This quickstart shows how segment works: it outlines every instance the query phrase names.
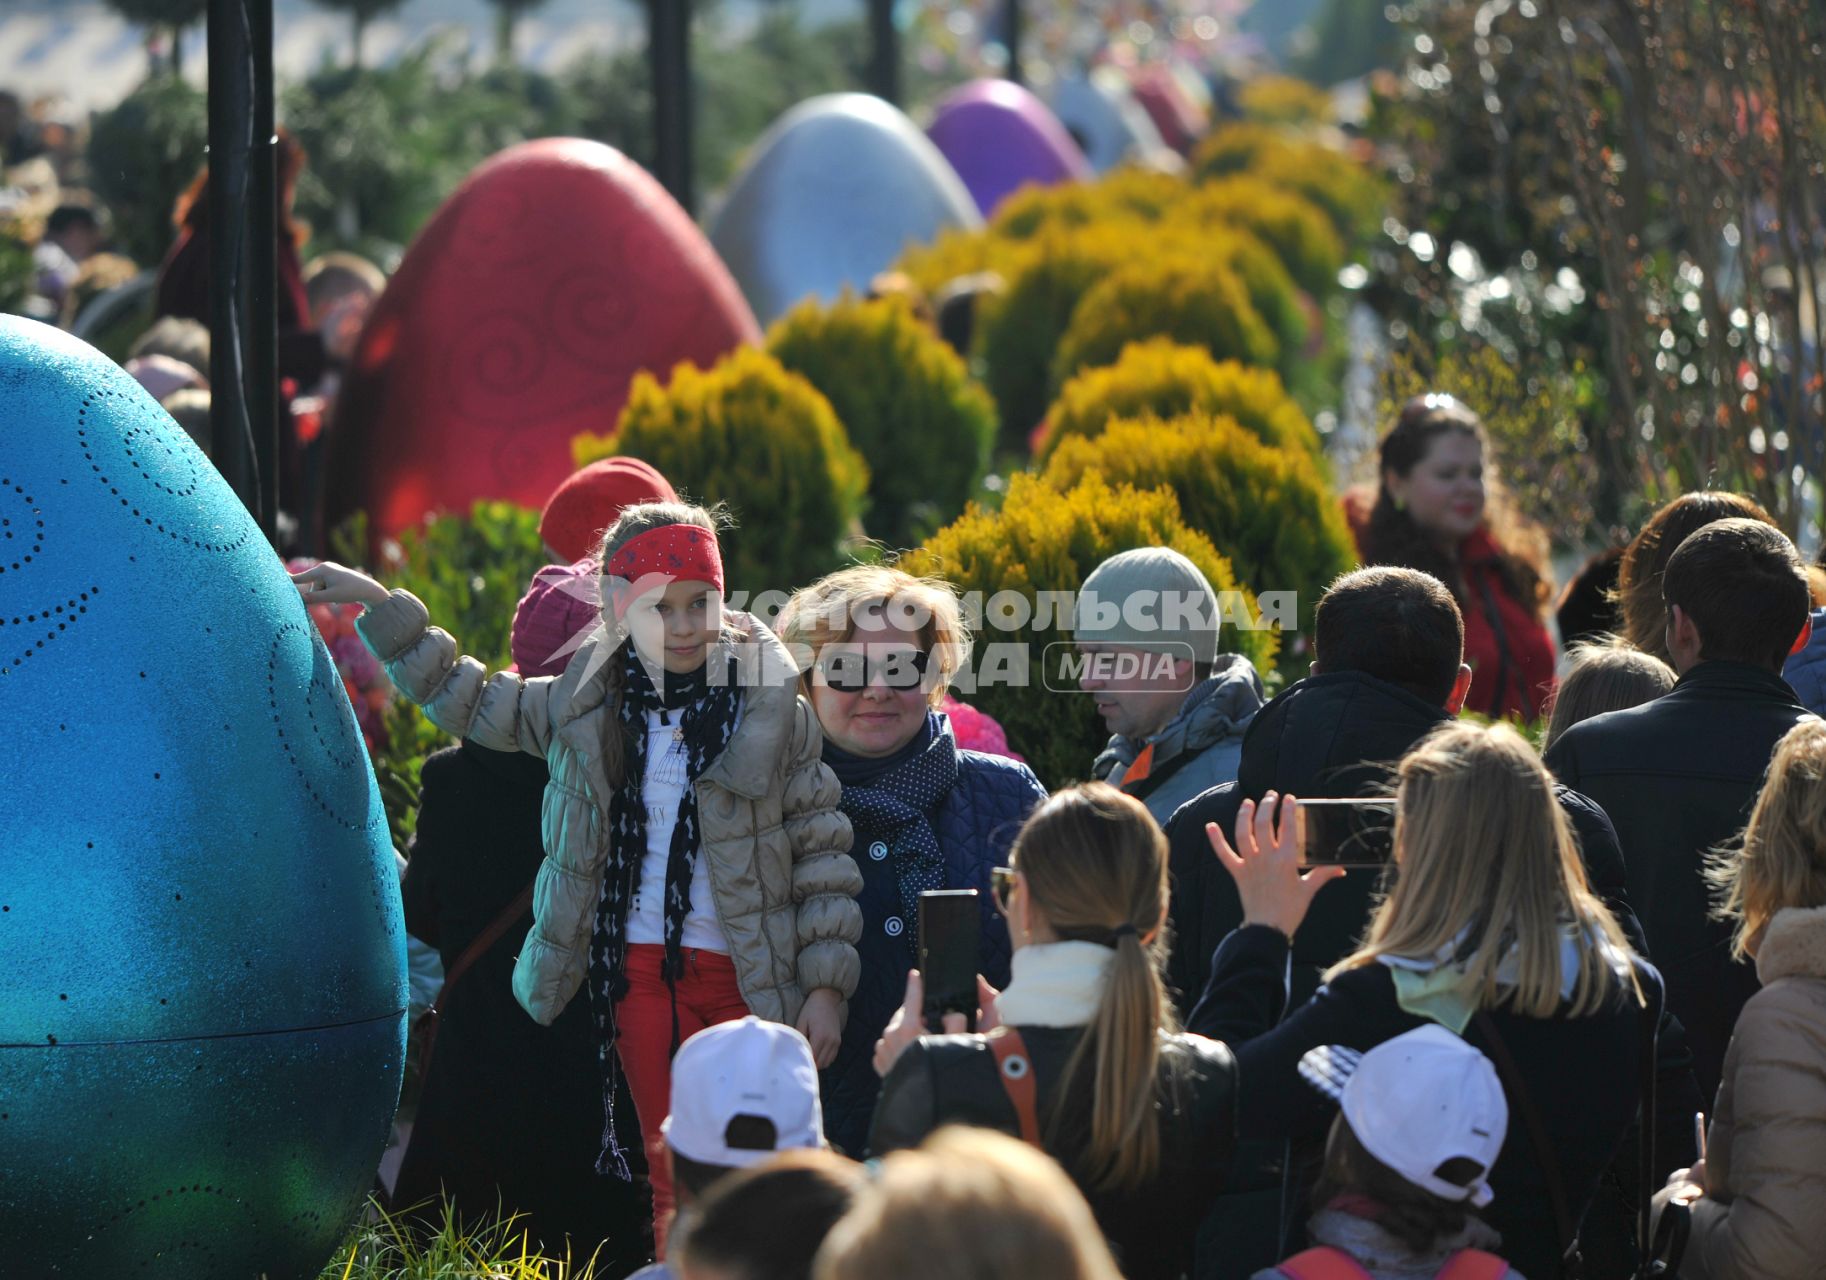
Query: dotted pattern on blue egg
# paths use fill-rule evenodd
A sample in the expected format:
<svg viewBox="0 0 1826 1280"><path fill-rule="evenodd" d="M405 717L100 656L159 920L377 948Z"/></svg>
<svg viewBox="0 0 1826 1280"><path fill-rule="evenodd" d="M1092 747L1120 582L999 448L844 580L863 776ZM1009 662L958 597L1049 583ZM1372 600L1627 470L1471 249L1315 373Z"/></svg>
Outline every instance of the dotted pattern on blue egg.
<svg viewBox="0 0 1826 1280"><path fill-rule="evenodd" d="M224 553L238 551L260 532L250 517L241 521L241 535L229 542L193 537L147 515L121 490L121 486L148 485L175 499L194 498L212 463L160 411L156 417L120 391L98 387L86 395L78 412L77 441L97 480L145 525L185 545L205 552ZM119 461L97 456L109 437L89 431L87 413L105 400L125 402L112 408L118 420L131 424L118 436L122 456Z"/></svg>
<svg viewBox="0 0 1826 1280"><path fill-rule="evenodd" d="M280 625L269 647L267 659L267 691L271 718L277 738L301 785L323 812L339 825L351 831L365 831L382 820L382 814L364 813L357 821L324 796L316 780L363 769L364 747L352 711L343 697L332 659L315 627L288 623ZM288 738L276 680L280 670L280 647L289 635L307 639L313 654L311 683L303 704L310 737L302 742L296 732ZM314 768L300 754L314 749L320 767Z"/></svg>

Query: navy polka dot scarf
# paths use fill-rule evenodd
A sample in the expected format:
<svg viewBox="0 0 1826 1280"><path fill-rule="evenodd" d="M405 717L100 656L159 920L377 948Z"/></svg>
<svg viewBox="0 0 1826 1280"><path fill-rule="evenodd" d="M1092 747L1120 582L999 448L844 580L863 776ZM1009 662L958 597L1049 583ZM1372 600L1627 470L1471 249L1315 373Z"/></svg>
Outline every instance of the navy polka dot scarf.
<svg viewBox="0 0 1826 1280"><path fill-rule="evenodd" d="M955 739L939 714L928 712L924 729L891 757L871 759L844 752L827 744L824 757L842 784L840 808L852 822L855 849L861 849L877 839L889 845L905 921L917 921L920 893L945 888L946 866L943 852L930 822L934 809L955 784L957 776L957 749ZM917 963L917 931L909 928L902 937Z"/></svg>

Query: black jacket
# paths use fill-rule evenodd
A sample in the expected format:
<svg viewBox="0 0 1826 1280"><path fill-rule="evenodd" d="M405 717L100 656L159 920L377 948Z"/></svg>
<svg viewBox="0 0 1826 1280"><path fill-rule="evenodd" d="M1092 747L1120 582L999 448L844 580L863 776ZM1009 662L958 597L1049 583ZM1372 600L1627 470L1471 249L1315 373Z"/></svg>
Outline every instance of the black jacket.
<svg viewBox="0 0 1826 1280"><path fill-rule="evenodd" d="M1303 1053L1320 1045L1341 1045L1364 1051L1426 1023L1400 1008L1389 968L1375 963L1342 973L1305 1004L1287 1009L1284 977L1289 958L1286 938L1274 929L1255 926L1239 929L1219 945L1209 985L1190 1018L1190 1030L1230 1043L1236 1059L1240 1139L1320 1141L1338 1108L1303 1080L1296 1069ZM1619 998L1610 1008L1588 1017L1537 1019L1496 1010L1490 1019L1518 1067L1553 1148L1573 1214L1583 1217L1634 1119L1638 1104L1641 1019L1650 1015L1630 998ZM1482 1214L1503 1236L1502 1254L1525 1276L1550 1277L1559 1274L1557 1236L1543 1174L1513 1096L1507 1138L1489 1179L1495 1200ZM1659 978L1647 964L1639 964L1654 1009L1660 1002ZM1467 1043L1486 1049L1475 1022L1465 1032Z"/></svg>
<svg viewBox="0 0 1826 1280"><path fill-rule="evenodd" d="M1705 661L1685 673L1668 694L1642 706L1593 718L1568 730L1547 753L1547 762L1562 782L1594 798L1609 814L1623 849L1630 899L1640 913L1650 956L1666 978L1669 1008L1688 1028L1699 1082L1708 1099L1717 1090L1726 1048L1739 1011L1757 988L1753 966L1729 958L1730 925L1709 918L1711 902L1701 868L1706 852L1732 839L1745 824L1778 740L1790 729L1811 716L1779 676L1748 664Z"/></svg>
<svg viewBox="0 0 1826 1280"><path fill-rule="evenodd" d="M1162 1059L1163 1101L1160 1106L1161 1166L1156 1178L1139 1193L1106 1192L1080 1185L1129 1280L1172 1280L1191 1271L1195 1231L1222 1184L1235 1130L1235 1063L1225 1045L1185 1034L1164 1039ZM870 1155L916 1145L935 1128L952 1122L1019 1135L1018 1121L985 1036L926 1036L905 1051L884 1082L870 1137ZM1084 1031L1080 1028L1018 1028L1034 1067L1040 1127L1048 1149L1071 1173L1089 1128L1088 1072L1068 1102L1058 1134L1051 1133L1059 1080Z"/></svg>
<svg viewBox="0 0 1826 1280"><path fill-rule="evenodd" d="M860 1155L866 1141L880 1083L873 1066L874 1045L904 998L908 972L917 964L917 919L907 919L888 842L859 840L850 852L864 878L858 901L863 917L863 933L856 947L862 964L858 988L851 1000L837 1058L820 1076L826 1137L847 1154ZM945 857L944 889L977 889L980 924L978 970L998 990L1009 980L1011 951L1006 922L997 909L991 887L991 869L1007 862L1009 848L1027 816L1047 794L1028 767L1007 758L958 749L956 781L931 816L931 825Z"/></svg>
<svg viewBox="0 0 1826 1280"><path fill-rule="evenodd" d="M532 923L530 910L449 989L436 1046L394 1198L402 1205L437 1196L440 1184L467 1215L521 1212L535 1240L560 1250L568 1234L574 1256L585 1257L604 1240L603 1263L626 1270L645 1260L645 1196L638 1186L595 1174L603 1128L602 1075L587 1000L574 1000L550 1028L538 1026L516 1003L511 992L512 963ZM547 775L545 761L525 754L495 752L467 742L431 755L423 764L418 825L403 890L408 931L439 949L446 971L532 880L542 861L541 806ZM641 1149L632 1105L623 1098L616 1111L630 1153Z"/></svg>
<svg viewBox="0 0 1826 1280"><path fill-rule="evenodd" d="M1393 765L1432 729L1451 718L1443 708L1359 671L1315 675L1292 685L1258 712L1245 738L1238 781L1209 790L1180 808L1169 822L1173 944L1167 975L1183 1017L1205 987L1212 950L1243 920L1233 882L1210 850L1204 824L1214 820L1229 838L1242 799L1258 799L1269 790L1317 799L1369 795L1392 778ZM1319 893L1294 942L1292 1000L1302 1002L1320 986L1323 971L1352 951L1369 918L1379 879L1375 872L1352 871ZM1562 788L1559 799L1576 832L1592 888L1611 909L1639 950L1643 941L1628 900L1622 854L1605 812L1584 796Z"/></svg>

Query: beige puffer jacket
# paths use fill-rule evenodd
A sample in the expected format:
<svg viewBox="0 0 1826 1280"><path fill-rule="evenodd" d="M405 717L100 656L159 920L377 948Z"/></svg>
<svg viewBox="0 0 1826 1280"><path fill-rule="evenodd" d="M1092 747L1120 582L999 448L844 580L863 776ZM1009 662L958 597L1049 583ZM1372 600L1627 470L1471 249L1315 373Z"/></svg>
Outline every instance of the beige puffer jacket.
<svg viewBox="0 0 1826 1280"><path fill-rule="evenodd" d="M853 838L849 821L837 808L841 785L821 759L821 733L786 648L763 624L745 614L726 612L744 692L739 722L728 746L696 780L703 845L715 903L744 1000L762 1018L788 1023L796 1020L807 992L826 986L849 1000L859 979L861 873L848 852ZM607 685L620 660L596 651L609 641L592 636L559 677L488 676L480 661L460 654L452 636L430 625L425 605L409 592L399 590L357 619L357 630L396 686L445 731L495 750L520 750L546 758L550 771L541 817L545 853L534 891L534 924L515 963L514 996L536 1021L550 1025L583 984L607 856L608 815L614 787L603 766L600 743L617 727L617 707Z"/></svg>
<svg viewBox="0 0 1826 1280"><path fill-rule="evenodd" d="M1763 988L1743 1008L1729 1046L1708 1144L1704 1196L1692 1205L1692 1232L1678 1273L1690 1280L1794 1280L1826 1274L1826 908L1780 910L1769 923L1755 959Z"/></svg>

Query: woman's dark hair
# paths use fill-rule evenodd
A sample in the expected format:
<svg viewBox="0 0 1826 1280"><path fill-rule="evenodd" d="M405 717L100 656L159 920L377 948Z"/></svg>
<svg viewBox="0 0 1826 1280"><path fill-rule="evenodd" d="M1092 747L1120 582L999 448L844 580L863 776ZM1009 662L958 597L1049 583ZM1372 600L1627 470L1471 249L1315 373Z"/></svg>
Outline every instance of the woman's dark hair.
<svg viewBox="0 0 1826 1280"><path fill-rule="evenodd" d="M861 1166L830 1151L793 1150L723 1178L701 1202L694 1223L685 1234L680 1252L686 1265L694 1270L708 1265L746 1280L808 1280L818 1252L831 1228L845 1215L868 1180Z"/></svg>
<svg viewBox="0 0 1826 1280"><path fill-rule="evenodd" d="M1416 1254L1432 1251L1440 1240L1460 1234L1474 1213L1467 1202L1451 1202L1408 1181L1367 1152L1341 1114L1334 1120L1326 1148L1323 1168L1313 1194L1314 1209L1321 1209L1341 1195L1364 1196L1383 1208L1376 1223ZM1476 1163L1467 1160L1466 1177L1476 1177Z"/></svg>
<svg viewBox="0 0 1826 1280"><path fill-rule="evenodd" d="M1626 547L1621 562L1616 596L1623 639L1634 647L1668 662L1670 658L1665 639L1668 612L1664 598L1662 576L1672 555L1687 538L1701 528L1727 518L1748 518L1773 527L1774 521L1767 511L1752 499L1734 492L1709 490L1686 493L1659 508Z"/></svg>
<svg viewBox="0 0 1826 1280"><path fill-rule="evenodd" d="M1365 565L1398 565L1422 570L1441 580L1465 606L1457 557L1442 550L1405 509L1397 507L1386 483L1390 474L1406 477L1427 454L1436 439L1453 431L1471 436L1490 455L1489 439L1477 414L1451 396L1433 394L1409 399L1381 443L1378 488L1361 540ZM1498 550L1497 570L1508 593L1531 609L1539 612L1550 596L1544 532L1512 510L1507 494L1493 476L1487 473L1484 524Z"/></svg>

